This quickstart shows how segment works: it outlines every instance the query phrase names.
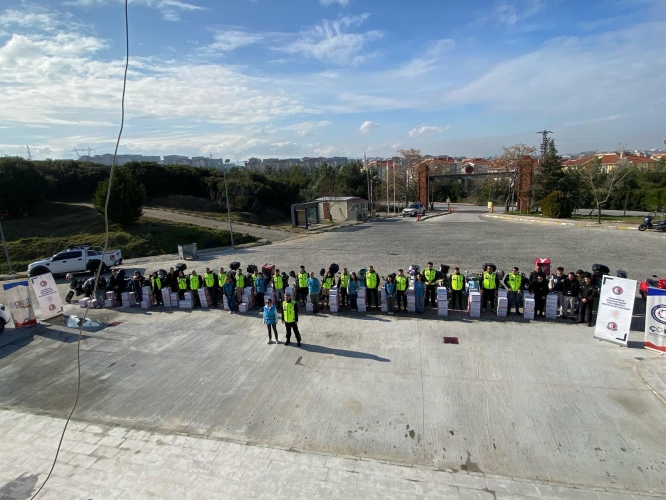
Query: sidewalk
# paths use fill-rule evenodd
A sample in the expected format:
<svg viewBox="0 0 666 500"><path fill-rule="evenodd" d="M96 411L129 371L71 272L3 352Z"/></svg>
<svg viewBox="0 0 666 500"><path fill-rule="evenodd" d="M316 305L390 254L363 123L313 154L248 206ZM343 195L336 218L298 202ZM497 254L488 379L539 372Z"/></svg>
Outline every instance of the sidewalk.
<svg viewBox="0 0 666 500"><path fill-rule="evenodd" d="M588 222L577 222L571 219L551 219L549 218L509 215L482 214L483 217L507 220L516 222L549 224L567 226L589 227L598 228L607 228L623 230L637 230L638 225L627 225L619 223L604 223L600 224Z"/></svg>
<svg viewBox="0 0 666 500"><path fill-rule="evenodd" d="M429 499L462 500L520 500L541 499L638 500L664 497L580 488L568 485L517 480L503 477L365 460L357 457L343 457L184 436L71 421L63 443L58 462L49 481L37 498L44 500L89 499L93 500L192 499L234 499L251 498L274 499L414 500ZM50 417L0 410L0 499L27 500L41 486L51 466L64 420Z"/></svg>

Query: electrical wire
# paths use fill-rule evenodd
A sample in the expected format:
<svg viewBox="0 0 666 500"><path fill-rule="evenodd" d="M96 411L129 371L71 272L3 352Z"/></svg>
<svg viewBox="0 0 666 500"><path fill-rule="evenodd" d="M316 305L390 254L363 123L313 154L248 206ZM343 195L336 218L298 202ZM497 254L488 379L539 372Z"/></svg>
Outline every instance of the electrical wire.
<svg viewBox="0 0 666 500"><path fill-rule="evenodd" d="M102 270L104 263L104 257L108 249L109 239L109 229L108 208L111 192L113 174L115 167L118 150L124 127L125 115L125 99L129 61L129 34L128 11L128 0L124 0L125 34L126 49L125 62L121 103L121 122L110 171L104 209L105 233L105 242L101 260L97 270L92 296L95 297L99 286L99 276ZM56 465L67 428L78 405L81 387L81 369L80 346L83 328L90 306L90 301L89 301L83 317L80 321L77 343L77 369L78 375L76 396L74 404L71 411L68 416L63 429L52 465L46 478L34 495L32 495L31 500L35 498L42 490L49 480Z"/></svg>

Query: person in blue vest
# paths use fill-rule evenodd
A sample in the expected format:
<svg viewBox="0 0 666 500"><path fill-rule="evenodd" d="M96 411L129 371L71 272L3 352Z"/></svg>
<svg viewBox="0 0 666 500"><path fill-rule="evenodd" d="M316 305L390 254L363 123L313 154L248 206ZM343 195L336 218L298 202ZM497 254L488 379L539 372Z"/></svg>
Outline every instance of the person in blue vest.
<svg viewBox="0 0 666 500"><path fill-rule="evenodd" d="M387 311L389 315L393 315L394 313L396 293L396 284L393 278L393 275L389 275L386 279L384 286L385 292L386 293Z"/></svg>
<svg viewBox="0 0 666 500"><path fill-rule="evenodd" d="M262 273L258 273L255 269L254 283L255 287L255 299L259 307L264 307L264 295L266 291L267 286L266 279Z"/></svg>
<svg viewBox="0 0 666 500"><path fill-rule="evenodd" d="M347 286L347 290L349 299L350 311L358 311L358 291L360 284L359 280L355 272L352 272L349 278Z"/></svg>
<svg viewBox="0 0 666 500"><path fill-rule="evenodd" d="M319 310L319 306L320 282L316 277L314 272L310 272L310 276L307 280L308 290L310 299L313 306L313 313L317 314Z"/></svg>
<svg viewBox="0 0 666 500"><path fill-rule="evenodd" d="M414 285L415 301L415 309L417 313L424 313L425 307L425 297L426 285L421 274L417 273L415 277Z"/></svg>
<svg viewBox="0 0 666 500"><path fill-rule="evenodd" d="M266 324L268 332L268 343L271 344L272 342L272 336L271 329L275 336L275 342L278 343L278 335L276 326L277 322L277 313L276 308L273 304L272 300L268 298L264 307L263 305L263 320L264 324Z"/></svg>
<svg viewBox="0 0 666 500"><path fill-rule="evenodd" d="M236 311L236 296L235 283L230 276L225 276L224 283L222 287L221 286L222 293L227 299L228 309L229 307L229 313L232 314Z"/></svg>

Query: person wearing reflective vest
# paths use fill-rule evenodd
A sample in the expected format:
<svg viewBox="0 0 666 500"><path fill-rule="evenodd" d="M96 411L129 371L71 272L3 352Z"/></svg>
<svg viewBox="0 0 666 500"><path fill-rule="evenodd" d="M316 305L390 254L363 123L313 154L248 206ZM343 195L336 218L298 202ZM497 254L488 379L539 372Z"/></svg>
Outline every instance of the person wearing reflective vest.
<svg viewBox="0 0 666 500"><path fill-rule="evenodd" d="M196 274L196 270L192 270L192 271L189 277L189 287L192 293L195 308L196 307L200 307L201 303L199 297L198 290L203 284L200 276Z"/></svg>
<svg viewBox="0 0 666 500"><path fill-rule="evenodd" d="M508 309L507 314L511 314L512 309L515 308L515 313L520 314L519 308L525 284L521 275L518 267L513 267L511 273L506 275L503 282L506 289L507 289Z"/></svg>
<svg viewBox="0 0 666 500"><path fill-rule="evenodd" d="M338 279L337 287L339 291L340 297L340 306L345 307L349 305L348 300L348 287L350 276L346 268L344 268Z"/></svg>
<svg viewBox="0 0 666 500"><path fill-rule="evenodd" d="M451 291L451 301L452 303L451 308L455 310L458 303L459 309L463 311L463 292L465 284L465 278L460 272L459 268L455 266L454 272L449 279L449 284Z"/></svg>
<svg viewBox="0 0 666 500"><path fill-rule="evenodd" d="M268 332L268 343L271 344L272 340L271 329L274 334L276 343L278 342L278 335L276 326L277 322L277 313L276 308L273 304L272 300L268 298L264 307L263 305L263 320L264 324L266 324Z"/></svg>
<svg viewBox="0 0 666 500"><path fill-rule="evenodd" d="M430 303L433 308L437 307L436 301L437 277L437 271L433 267L433 263L428 261L427 266L422 275L425 282L425 292L424 307L428 307Z"/></svg>
<svg viewBox="0 0 666 500"><path fill-rule="evenodd" d="M301 336L298 327L298 306L292 299L290 294L285 294L285 300L282 305L282 322L286 328L286 341L284 345L287 346L290 344L292 329L296 337L298 347L301 347Z"/></svg>
<svg viewBox="0 0 666 500"><path fill-rule="evenodd" d="M285 284L283 276L280 273L279 269L275 269L275 273L272 278L272 282L275 296L275 303L279 309L280 308L284 299L284 294Z"/></svg>
<svg viewBox="0 0 666 500"><path fill-rule="evenodd" d="M334 285L334 277L332 272L328 271L322 280L322 301L325 302L326 306L330 308L329 303L330 290Z"/></svg>
<svg viewBox="0 0 666 500"><path fill-rule="evenodd" d="M378 274L374 270L373 266L369 266L365 278L367 293L367 307L370 308L372 304L372 300L374 297L375 306L378 311L380 309L379 294L378 296L379 279Z"/></svg>
<svg viewBox="0 0 666 500"><path fill-rule="evenodd" d="M404 312L407 313L407 290L409 286L409 278L404 275L403 269L399 269L395 281L396 286L397 298L398 312L401 312L401 301L404 306Z"/></svg>
<svg viewBox="0 0 666 500"><path fill-rule="evenodd" d="M242 298L244 293L245 285L245 277L242 273L242 269L237 269L235 278L236 300L238 304L242 303Z"/></svg>
<svg viewBox="0 0 666 500"><path fill-rule="evenodd" d="M184 294L188 289L188 280L183 271L180 271L177 280L179 299L180 300L184 300Z"/></svg>
<svg viewBox="0 0 666 500"><path fill-rule="evenodd" d="M493 270L492 266L487 266L486 271L485 270L481 281L482 299L481 307L487 309L488 311L487 304L491 305L489 311L493 311L495 308L497 288L498 286L496 274Z"/></svg>
<svg viewBox="0 0 666 500"><path fill-rule="evenodd" d="M305 306L308 295L308 284L309 274L305 270L305 266L300 266L300 271L297 276L298 284L298 295L293 299L300 300L303 306Z"/></svg>
<svg viewBox="0 0 666 500"><path fill-rule="evenodd" d="M164 305L163 303L161 289L162 291L163 286L161 277L158 276L157 272L153 272L150 279L151 287L155 301L157 305Z"/></svg>
<svg viewBox="0 0 666 500"><path fill-rule="evenodd" d="M207 267L205 273L203 277L204 283L208 291L211 298L212 303L214 307L218 307L217 296L217 276Z"/></svg>

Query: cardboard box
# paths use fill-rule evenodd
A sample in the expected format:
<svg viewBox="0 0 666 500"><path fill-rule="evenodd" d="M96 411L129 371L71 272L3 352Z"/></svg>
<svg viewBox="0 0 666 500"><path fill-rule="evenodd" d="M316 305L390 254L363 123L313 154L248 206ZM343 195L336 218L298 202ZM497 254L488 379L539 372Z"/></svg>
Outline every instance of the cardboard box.
<svg viewBox="0 0 666 500"><path fill-rule="evenodd" d="M331 305L330 308L330 312L333 313L338 313L339 311L339 307L336 305Z"/></svg>
<svg viewBox="0 0 666 500"><path fill-rule="evenodd" d="M191 301L193 300L193 296L191 292L189 291L185 292L184 293L184 299L187 301Z"/></svg>
<svg viewBox="0 0 666 500"><path fill-rule="evenodd" d="M499 288L498 293L498 298L507 298L508 291L504 288Z"/></svg>
<svg viewBox="0 0 666 500"><path fill-rule="evenodd" d="M175 302L179 301L179 297L178 293L171 292L169 295L169 297L170 301Z"/></svg>
<svg viewBox="0 0 666 500"><path fill-rule="evenodd" d="M238 311L241 313L247 313L248 311L248 305L245 303L241 303L238 308Z"/></svg>
<svg viewBox="0 0 666 500"><path fill-rule="evenodd" d="M412 305L408 304L407 309L408 312L414 313L416 311L415 306L416 305Z"/></svg>
<svg viewBox="0 0 666 500"><path fill-rule="evenodd" d="M438 316L443 317L447 317L448 315L448 308L444 307L445 308L438 307Z"/></svg>
<svg viewBox="0 0 666 500"><path fill-rule="evenodd" d="M150 305L150 303L146 301L142 301L140 304L141 308L142 309L146 310L149 309Z"/></svg>
<svg viewBox="0 0 666 500"><path fill-rule="evenodd" d="M525 310L523 314L523 318L527 320L534 320L535 314L533 309L531 310Z"/></svg>
<svg viewBox="0 0 666 500"><path fill-rule="evenodd" d="M179 305L179 308L184 309L190 310L193 309L193 301L191 300L181 300L178 305Z"/></svg>
<svg viewBox="0 0 666 500"><path fill-rule="evenodd" d="M109 300L114 300L115 298L115 293L112 291L107 291L105 294L105 298Z"/></svg>
<svg viewBox="0 0 666 500"><path fill-rule="evenodd" d="M129 301L132 303L136 303L136 297L134 292L130 292L129 297Z"/></svg>
<svg viewBox="0 0 666 500"><path fill-rule="evenodd" d="M129 300L130 294L129 292L122 292L121 295L121 300Z"/></svg>
<svg viewBox="0 0 666 500"><path fill-rule="evenodd" d="M469 295L469 301L472 302L481 302L481 296L480 292L470 292Z"/></svg>
<svg viewBox="0 0 666 500"><path fill-rule="evenodd" d="M358 302L358 312L367 312L367 310L366 306L364 302Z"/></svg>
<svg viewBox="0 0 666 500"><path fill-rule="evenodd" d="M85 298L79 300L79 307L84 308L88 307L89 299Z"/></svg>
<svg viewBox="0 0 666 500"><path fill-rule="evenodd" d="M163 307L167 308L171 308L172 306L172 305L171 301L167 299L163 299Z"/></svg>
<svg viewBox="0 0 666 500"><path fill-rule="evenodd" d="M121 304L122 307L125 308L129 308L130 306L130 302L128 301L122 301Z"/></svg>

